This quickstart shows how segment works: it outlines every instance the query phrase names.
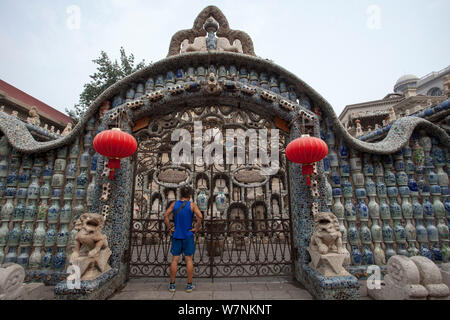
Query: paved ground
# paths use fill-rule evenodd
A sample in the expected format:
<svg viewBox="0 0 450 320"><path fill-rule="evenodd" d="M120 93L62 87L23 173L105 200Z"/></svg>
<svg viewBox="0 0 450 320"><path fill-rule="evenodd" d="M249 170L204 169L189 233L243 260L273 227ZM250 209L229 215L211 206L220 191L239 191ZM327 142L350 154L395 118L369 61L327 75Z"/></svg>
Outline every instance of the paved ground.
<svg viewBox="0 0 450 320"><path fill-rule="evenodd" d="M213 283L211 279L198 279L194 282L196 289L191 293L185 293L186 279L176 281L177 291L173 293L168 292L168 279L132 279L127 283L126 287L109 299L114 300L152 300L156 299L165 300L263 300L312 300L313 298L299 283L294 281L290 278L276 277L268 278L244 278L214 279Z"/></svg>

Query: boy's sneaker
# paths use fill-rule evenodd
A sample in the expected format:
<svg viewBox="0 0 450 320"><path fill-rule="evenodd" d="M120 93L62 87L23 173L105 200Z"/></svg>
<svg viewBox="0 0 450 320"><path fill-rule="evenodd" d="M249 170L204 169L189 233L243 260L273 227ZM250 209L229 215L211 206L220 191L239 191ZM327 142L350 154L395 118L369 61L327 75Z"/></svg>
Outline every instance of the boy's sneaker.
<svg viewBox="0 0 450 320"><path fill-rule="evenodd" d="M195 288L195 285L191 284L188 283L186 288L186 292L188 293L192 292Z"/></svg>
<svg viewBox="0 0 450 320"><path fill-rule="evenodd" d="M169 292L173 292L172 293L176 291L175 286L175 284L170 283L169 286Z"/></svg>

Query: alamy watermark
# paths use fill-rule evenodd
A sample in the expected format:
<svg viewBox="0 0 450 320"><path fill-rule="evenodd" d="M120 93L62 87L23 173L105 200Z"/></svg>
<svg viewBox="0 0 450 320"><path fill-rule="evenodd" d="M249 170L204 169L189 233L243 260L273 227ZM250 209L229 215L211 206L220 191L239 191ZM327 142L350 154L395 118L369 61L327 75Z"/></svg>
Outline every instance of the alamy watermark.
<svg viewBox="0 0 450 320"><path fill-rule="evenodd" d="M381 15L381 8L377 5L371 5L366 8L367 19L366 24L369 29L372 30L379 30L382 28Z"/></svg>
<svg viewBox="0 0 450 320"><path fill-rule="evenodd" d="M379 266L377 265L369 265L367 269L367 274L369 275L367 279L367 288L371 290L377 289L377 290L381 289L381 270Z"/></svg>
<svg viewBox="0 0 450 320"><path fill-rule="evenodd" d="M270 129L270 157L268 154L268 140L269 134L268 129L250 129L246 130L240 129L226 129L225 140L222 131L216 128L212 129L208 129L203 133L202 121L194 121L194 135L192 137L191 132L185 129L177 129L173 131L171 137L172 141L177 142L173 148L171 153L172 163L177 165L193 163L200 166L204 164L208 166L213 164L218 165L230 164L259 166L262 175L273 175L279 172L279 129ZM248 138L249 143L245 144ZM192 138L194 143L192 148ZM248 150L248 157L246 154Z"/></svg>
<svg viewBox="0 0 450 320"><path fill-rule="evenodd" d="M68 16L66 20L66 25L69 30L79 30L81 27L81 10L79 6L75 5L71 5L66 8L66 12Z"/></svg>
<svg viewBox="0 0 450 320"><path fill-rule="evenodd" d="M67 269L67 273L71 274L67 277L66 282L67 288L70 290L77 289L81 289L81 272L79 266L75 265L70 265Z"/></svg>

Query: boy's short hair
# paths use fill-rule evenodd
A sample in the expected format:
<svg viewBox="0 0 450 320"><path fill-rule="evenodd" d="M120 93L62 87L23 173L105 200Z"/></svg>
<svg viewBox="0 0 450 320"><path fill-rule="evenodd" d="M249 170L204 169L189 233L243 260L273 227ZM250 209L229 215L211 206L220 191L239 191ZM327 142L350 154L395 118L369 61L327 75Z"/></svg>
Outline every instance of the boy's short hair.
<svg viewBox="0 0 450 320"><path fill-rule="evenodd" d="M186 186L182 186L184 187L181 187L180 192L180 196L183 198L188 198L192 195L192 191L190 187Z"/></svg>

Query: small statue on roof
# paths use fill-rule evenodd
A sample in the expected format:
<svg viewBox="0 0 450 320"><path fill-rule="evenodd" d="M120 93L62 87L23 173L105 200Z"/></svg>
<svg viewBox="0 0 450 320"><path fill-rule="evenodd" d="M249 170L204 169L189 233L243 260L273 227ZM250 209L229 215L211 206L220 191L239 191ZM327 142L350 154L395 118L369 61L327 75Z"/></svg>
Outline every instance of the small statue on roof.
<svg viewBox="0 0 450 320"><path fill-rule="evenodd" d="M29 116L27 119L27 123L34 125L38 127L40 126L40 118L36 107L34 106L33 105L29 111Z"/></svg>

